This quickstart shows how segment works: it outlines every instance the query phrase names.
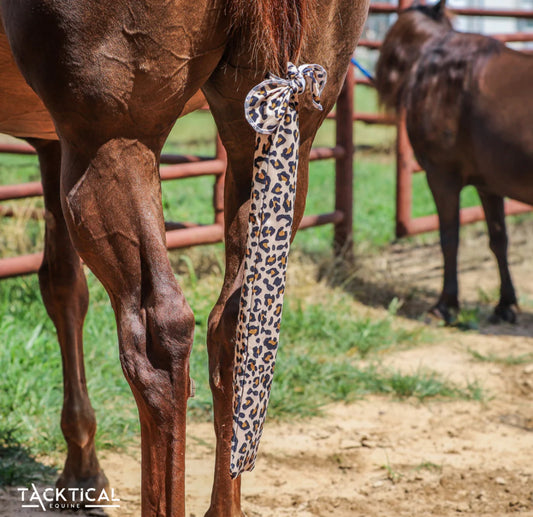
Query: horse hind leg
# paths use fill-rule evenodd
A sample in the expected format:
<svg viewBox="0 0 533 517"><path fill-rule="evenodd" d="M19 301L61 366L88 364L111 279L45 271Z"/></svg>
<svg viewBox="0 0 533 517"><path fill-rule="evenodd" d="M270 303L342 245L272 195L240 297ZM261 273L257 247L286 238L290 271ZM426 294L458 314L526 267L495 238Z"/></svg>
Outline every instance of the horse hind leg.
<svg viewBox="0 0 533 517"><path fill-rule="evenodd" d="M508 264L507 255L508 241L505 221L504 198L494 194L489 194L478 190L484 211L489 235L489 245L497 261L500 278L500 299L491 318L491 322L507 321L514 324L516 320L516 315L512 307L517 305L517 300Z"/></svg>
<svg viewBox="0 0 533 517"><path fill-rule="evenodd" d="M57 482L58 488L94 488L97 495L109 484L100 467L96 455L94 440L96 429L95 415L88 396L84 370L82 330L88 303L88 293L86 281L79 257L74 249L67 230L60 203L60 175L61 153L60 145L58 141L30 140L38 152L40 163L46 213L46 220L44 258L38 274L42 296L48 313L56 328L62 355L64 383L64 396L61 420L61 426L67 445L67 457L63 471Z"/></svg>
<svg viewBox="0 0 533 517"><path fill-rule="evenodd" d="M142 517L184 517L185 425L187 399L190 395L189 362L194 326L193 314L176 282L167 257L157 158L160 148L152 149L137 140L112 138L94 148L87 159L81 156L74 147L65 146L62 175L64 211L75 246L83 259L103 284L109 294L116 316L121 364L136 401L141 425L142 469Z"/></svg>
<svg viewBox="0 0 533 517"><path fill-rule="evenodd" d="M232 480L230 473L231 448L233 421L233 373L236 329L244 267L250 207L250 198L256 135L244 117L244 99L249 89L261 81L261 76L253 77L250 73L239 70L241 82L236 95L235 77L218 69L203 89L209 103L228 156L228 167L226 172L224 209L225 229L226 266L221 293L209 317L207 344L209 359L210 385L214 404L214 423L216 438L216 455L214 479L210 506L205 517L241 517L243 513L241 507L241 475ZM332 79L323 97L325 109L322 113L308 107L301 109L300 126L301 139L292 235L294 237L304 211L308 182L308 160L313 138L320 124L333 104L341 85ZM337 77L344 77L340 70Z"/></svg>
<svg viewBox="0 0 533 517"><path fill-rule="evenodd" d="M225 207L225 234L226 266L222 290L209 318L207 345L209 358L210 387L212 392L214 408L214 423L216 438L216 455L214 479L210 507L205 517L243 517L241 506L241 478L231 479L230 472L231 440L232 436L234 342L242 278L250 203L251 165L253 161L254 145L254 136L246 122L241 120L236 121L232 113L219 114L230 124L224 125L219 124L219 130L228 154L228 167L226 172ZM206 91L208 100L212 103L212 111L216 118L222 106L227 106L231 101L225 103L208 87ZM235 112L242 111L242 102L236 102Z"/></svg>

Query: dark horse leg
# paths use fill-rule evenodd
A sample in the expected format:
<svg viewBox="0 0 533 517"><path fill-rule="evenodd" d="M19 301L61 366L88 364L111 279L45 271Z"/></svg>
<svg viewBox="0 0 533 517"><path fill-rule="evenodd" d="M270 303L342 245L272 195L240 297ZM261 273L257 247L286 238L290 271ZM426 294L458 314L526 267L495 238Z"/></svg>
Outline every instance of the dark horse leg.
<svg viewBox="0 0 533 517"><path fill-rule="evenodd" d="M457 269L457 257L459 241L459 225L460 191L462 187L459 175L427 169L427 179L436 204L439 220L440 242L443 255L444 267L443 288L437 304L430 309L431 314L443 319L448 324L452 322L453 314L459 311Z"/></svg>
<svg viewBox="0 0 533 517"><path fill-rule="evenodd" d="M237 135L228 130L228 126L220 127L221 135L228 154L228 165L225 182L225 232L226 266L223 286L218 300L210 315L207 344L209 356L210 385L213 396L215 433L217 438L216 449L215 475L210 508L206 515L210 517L242 517L240 494L241 479L231 480L230 475L230 462L232 426L233 392L232 388L235 326L237 317L248 220L250 187L251 183L251 165L253 158L254 137L243 124L240 114L236 117L234 113L224 113L229 126L240 131ZM215 100L217 92L206 87L207 98L211 101L212 110L216 118L220 99ZM242 104L240 99L236 104L242 112Z"/></svg>
<svg viewBox="0 0 533 517"><path fill-rule="evenodd" d="M500 299L490 320L496 322L501 320L513 323L516 321L516 315L511 306L518 304L508 265L507 256L508 241L505 220L504 201L503 197L493 194L486 193L477 189L484 209L489 236L490 248L496 258L499 270L500 280Z"/></svg>
<svg viewBox="0 0 533 517"><path fill-rule="evenodd" d="M46 212L45 219L46 223L44 257L39 273L40 288L46 309L56 328L63 364L64 396L61 424L68 450L64 469L57 483L58 488L95 488L98 495L107 485L107 480L98 463L96 456L94 441L96 429L96 419L88 396L84 369L82 331L88 303L88 291L84 273L82 269L79 257L72 244L62 212L59 193L61 158L61 151L59 141L28 140L37 150L40 162Z"/></svg>

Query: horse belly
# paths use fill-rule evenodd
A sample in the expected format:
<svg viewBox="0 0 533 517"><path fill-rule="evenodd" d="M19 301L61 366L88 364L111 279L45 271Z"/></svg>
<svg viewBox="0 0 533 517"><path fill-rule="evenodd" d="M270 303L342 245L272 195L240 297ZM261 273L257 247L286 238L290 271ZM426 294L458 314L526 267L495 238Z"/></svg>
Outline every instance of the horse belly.
<svg viewBox="0 0 533 517"><path fill-rule="evenodd" d="M472 142L477 164L478 173L484 177L487 188L498 190L498 193L533 205L533 133L531 129L533 122L533 98L531 94L531 84L533 84L533 60L517 53L503 53L490 61L481 78L478 98L473 102L472 117Z"/></svg>
<svg viewBox="0 0 533 517"><path fill-rule="evenodd" d="M524 142L519 138L513 141L513 135L509 134L510 140L507 140L506 136L489 131L480 132L473 137L473 161L475 165L472 175L468 182L486 191L533 205L533 148L524 146Z"/></svg>
<svg viewBox="0 0 533 517"><path fill-rule="evenodd" d="M53 122L48 112L39 98L28 85L15 64L9 44L0 19L0 132L19 137L29 137L47 139L57 139Z"/></svg>

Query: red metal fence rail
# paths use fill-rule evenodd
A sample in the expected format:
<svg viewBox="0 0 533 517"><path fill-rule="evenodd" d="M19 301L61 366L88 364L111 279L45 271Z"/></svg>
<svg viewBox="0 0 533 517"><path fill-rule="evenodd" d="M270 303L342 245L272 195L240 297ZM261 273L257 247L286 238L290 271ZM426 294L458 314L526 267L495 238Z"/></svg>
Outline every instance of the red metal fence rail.
<svg viewBox="0 0 533 517"><path fill-rule="evenodd" d="M353 178L353 121L361 121L371 124L397 124L397 198L396 235L400 237L438 229L437 216L411 218L412 194L412 174L421 170L414 159L402 117L395 118L385 114L353 112L354 85L371 86L371 82L366 79L356 79L350 72L337 104L336 146L332 148L314 148L311 153L311 160L336 159L335 208L333 212L303 217L300 229L331 223L335 225L334 248L336 253L350 254L352 242ZM215 214L213 224L199 225L192 223L181 224L179 229L168 229L167 234L167 244L169 249L219 242L223 240L223 194L226 157L222 145L218 141L216 157L212 158L166 154L162 155L161 179L167 180L206 175L215 175L213 202ZM22 256L0 259L0 278L37 272L42 258L42 253ZM9 200L43 195L40 182L31 182L26 184L0 186L0 203ZM533 19L533 11L490 9L453 9L456 15L506 17ZM411 4L411 0L399 0L397 5L381 2L371 4L370 13L395 13ZM0 144L0 153L35 154L30 146L22 144ZM461 210L461 223L468 223L484 218L480 206ZM503 41L533 41L533 33L516 33L495 35ZM516 213L530 210L530 206L511 201L507 205L507 213ZM378 50L381 42L362 39L358 45ZM10 210L0 205L0 213L10 214Z"/></svg>
<svg viewBox="0 0 533 517"><path fill-rule="evenodd" d="M327 224L335 224L334 247L336 254L344 253L349 254L352 244L352 211L353 201L351 185L353 172L352 121L349 114L353 113L353 73L349 75L338 102L342 107L337 124L336 146L332 148L312 148L310 160L334 159L336 163L336 187L334 212L305 216L301 222L300 229ZM223 216L224 208L224 176L226 165L226 152L217 137L217 152L214 158L168 154L162 154L161 161L165 166L161 167L160 174L163 181L207 175L215 175L213 197L214 223L206 225L200 225L193 223L168 223L166 236L168 249L221 242L224 234ZM33 273L38 272L42 259L42 252L28 255L0 259L0 278ZM38 196L42 196L42 187L40 182L30 182L24 184L0 186L0 213L11 214L9 208L1 205L4 201ZM35 154L34 149L28 145L22 144L0 144L0 153Z"/></svg>
<svg viewBox="0 0 533 517"><path fill-rule="evenodd" d="M407 134L404 117L402 114L396 118L381 114L355 112L353 119L368 123L397 124L396 168L397 178L396 201L396 237L400 237L438 230L438 217L434 215L412 218L412 174L422 171L415 159ZM470 16L482 16L533 19L533 10L516 10L469 8L458 8L449 10L457 15ZM396 5L383 2L372 3L370 7L370 13L383 14L389 14L396 13L412 5L412 0L399 0ZM460 215L461 224L466 224L485 219L481 206L462 208ZM497 34L492 36L504 42L533 42L533 33L518 32L511 34ZM506 203L506 214L513 214L522 213L533 209L529 206L509 199ZM359 43L359 47L366 47L372 49L379 49L382 42L362 39ZM371 82L366 79L357 79L356 84L364 86L372 86Z"/></svg>

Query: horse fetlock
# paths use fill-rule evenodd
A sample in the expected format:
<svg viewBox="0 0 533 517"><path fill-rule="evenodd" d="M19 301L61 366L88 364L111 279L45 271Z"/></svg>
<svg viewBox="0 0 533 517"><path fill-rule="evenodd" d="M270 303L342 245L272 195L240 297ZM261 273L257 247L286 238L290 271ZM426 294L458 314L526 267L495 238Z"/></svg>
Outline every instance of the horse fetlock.
<svg viewBox="0 0 533 517"><path fill-rule="evenodd" d="M90 438L86 440L81 440L81 433L76 435L73 428L67 429L65 435L68 447L68 452L63 471L57 481L56 486L59 488L93 488L98 491L100 491L108 486L108 481L104 473L100 467L96 454L94 440L94 436L97 424L93 421L92 430L85 431Z"/></svg>
<svg viewBox="0 0 533 517"><path fill-rule="evenodd" d="M103 471L97 465L97 470L91 475L75 473L65 465L65 469L56 482L56 488L60 490L63 497L70 503L75 503L82 504L90 502L91 504L106 503L105 496L102 500L100 497L103 491L107 494L109 487L109 482ZM93 501L89 501L86 496L90 494L91 498L96 499Z"/></svg>
<svg viewBox="0 0 533 517"><path fill-rule="evenodd" d="M459 311L459 307L458 303L450 305L444 302L440 301L428 310L428 314L429 316L438 320L443 321L448 325L452 324L457 318Z"/></svg>

